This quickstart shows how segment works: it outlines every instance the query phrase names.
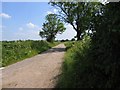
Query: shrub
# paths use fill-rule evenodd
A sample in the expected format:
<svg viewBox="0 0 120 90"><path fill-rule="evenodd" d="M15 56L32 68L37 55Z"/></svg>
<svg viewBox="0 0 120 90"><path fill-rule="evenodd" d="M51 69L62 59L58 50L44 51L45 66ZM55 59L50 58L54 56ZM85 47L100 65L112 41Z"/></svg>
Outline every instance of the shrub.
<svg viewBox="0 0 120 90"><path fill-rule="evenodd" d="M69 49L68 50L66 54L65 55L65 60L63 64L62 73L62 75L59 80L58 83L57 87L64 88L72 88L76 87L79 83L80 77L79 78L78 73L83 72L84 72L85 69L89 64L86 59L86 54L87 56L86 52L88 52L90 45L90 38L87 36L86 35L82 41L76 41L74 45L75 46L73 46ZM69 45L71 44L67 43L66 46L67 44ZM79 68L80 67L82 68Z"/></svg>
<svg viewBox="0 0 120 90"><path fill-rule="evenodd" d="M68 50L65 56L65 61L63 65L63 74L58 85L58 86L62 87L82 88L120 88L120 77L119 79L120 73L120 49L120 25L118 24L120 19L120 11L119 13L120 7L119 8L120 2L117 3L109 3L105 6L106 10L105 9L106 12L102 15L104 16L99 16L93 19L95 26L94 28L95 30L94 34L92 35L91 42L85 40L85 44L83 41L78 44L75 44L75 46Z"/></svg>
<svg viewBox="0 0 120 90"><path fill-rule="evenodd" d="M73 47L75 42L67 41L69 42L65 42L66 50L67 50Z"/></svg>

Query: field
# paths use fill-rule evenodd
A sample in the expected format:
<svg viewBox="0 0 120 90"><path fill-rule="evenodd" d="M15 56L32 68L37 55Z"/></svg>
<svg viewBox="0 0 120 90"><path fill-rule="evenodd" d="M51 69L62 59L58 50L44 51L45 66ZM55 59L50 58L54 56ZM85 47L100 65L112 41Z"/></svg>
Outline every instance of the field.
<svg viewBox="0 0 120 90"><path fill-rule="evenodd" d="M59 44L57 43L59 42L50 43L46 41L36 41L28 40L24 41L18 40L20 41L2 41L2 61L1 59L2 63L1 61L3 67L17 62L23 60L23 59L31 57L35 55L39 54L44 51L47 50L55 45Z"/></svg>

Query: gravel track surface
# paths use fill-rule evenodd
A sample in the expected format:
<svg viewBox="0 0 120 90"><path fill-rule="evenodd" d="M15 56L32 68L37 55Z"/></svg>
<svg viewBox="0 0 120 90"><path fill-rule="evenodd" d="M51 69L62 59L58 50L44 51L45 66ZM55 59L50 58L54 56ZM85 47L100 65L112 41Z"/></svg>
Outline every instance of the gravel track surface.
<svg viewBox="0 0 120 90"><path fill-rule="evenodd" d="M2 88L54 88L56 84L57 79L61 73L61 66L62 64L65 51L65 47L64 44L59 44L51 49L33 57L16 63L2 69Z"/></svg>

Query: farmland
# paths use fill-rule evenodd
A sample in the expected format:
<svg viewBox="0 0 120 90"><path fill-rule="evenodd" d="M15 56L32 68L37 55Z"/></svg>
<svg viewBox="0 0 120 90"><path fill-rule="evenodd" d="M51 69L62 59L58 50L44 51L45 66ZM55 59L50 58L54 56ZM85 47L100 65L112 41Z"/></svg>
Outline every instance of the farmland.
<svg viewBox="0 0 120 90"><path fill-rule="evenodd" d="M2 63L1 61L3 67L17 62L22 60L26 58L28 58L41 53L42 52L49 49L50 48L55 45L59 43L58 42L50 43L46 41L37 41L29 40L23 41L19 40L17 41L2 41L2 61L1 59Z"/></svg>

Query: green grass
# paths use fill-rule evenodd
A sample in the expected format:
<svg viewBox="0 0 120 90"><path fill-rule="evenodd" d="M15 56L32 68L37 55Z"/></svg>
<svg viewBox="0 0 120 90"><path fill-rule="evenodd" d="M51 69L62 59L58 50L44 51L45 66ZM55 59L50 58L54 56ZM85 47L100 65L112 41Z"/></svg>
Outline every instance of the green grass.
<svg viewBox="0 0 120 90"><path fill-rule="evenodd" d="M114 33L112 32L109 36L109 34L103 37L104 36L91 39L89 37L85 37L82 41L78 41L74 42L74 44L71 42L66 42L65 46L70 47L67 51L65 55L64 60L65 60L62 67L62 73L58 81L57 88L118 88L119 90L120 86L120 77L119 79L120 73L119 71L120 67L120 54L119 52L120 48L119 41L120 43L120 38L118 38L120 35L120 33Z"/></svg>
<svg viewBox="0 0 120 90"><path fill-rule="evenodd" d="M2 66L4 67L22 60L33 56L39 54L44 51L45 51L54 46L58 44L58 42L48 43L50 42L44 41L36 41L28 40L26 41L3 41L2 44Z"/></svg>
<svg viewBox="0 0 120 90"><path fill-rule="evenodd" d="M66 47L66 51L67 50L73 47L75 43L75 41L68 41L64 42L64 43Z"/></svg>
<svg viewBox="0 0 120 90"><path fill-rule="evenodd" d="M65 44L67 48L67 51L64 58L65 61L63 63L62 70L62 74L59 79L58 82L57 86L55 87L62 88L72 88L79 87L78 85L80 84L80 80L81 76L80 78L79 73L83 73L87 67L88 64L91 64L85 59L87 59L86 56L86 52L88 52L90 45L90 39L89 37L85 37L82 41L70 42L66 42ZM83 82L84 84L84 81Z"/></svg>

